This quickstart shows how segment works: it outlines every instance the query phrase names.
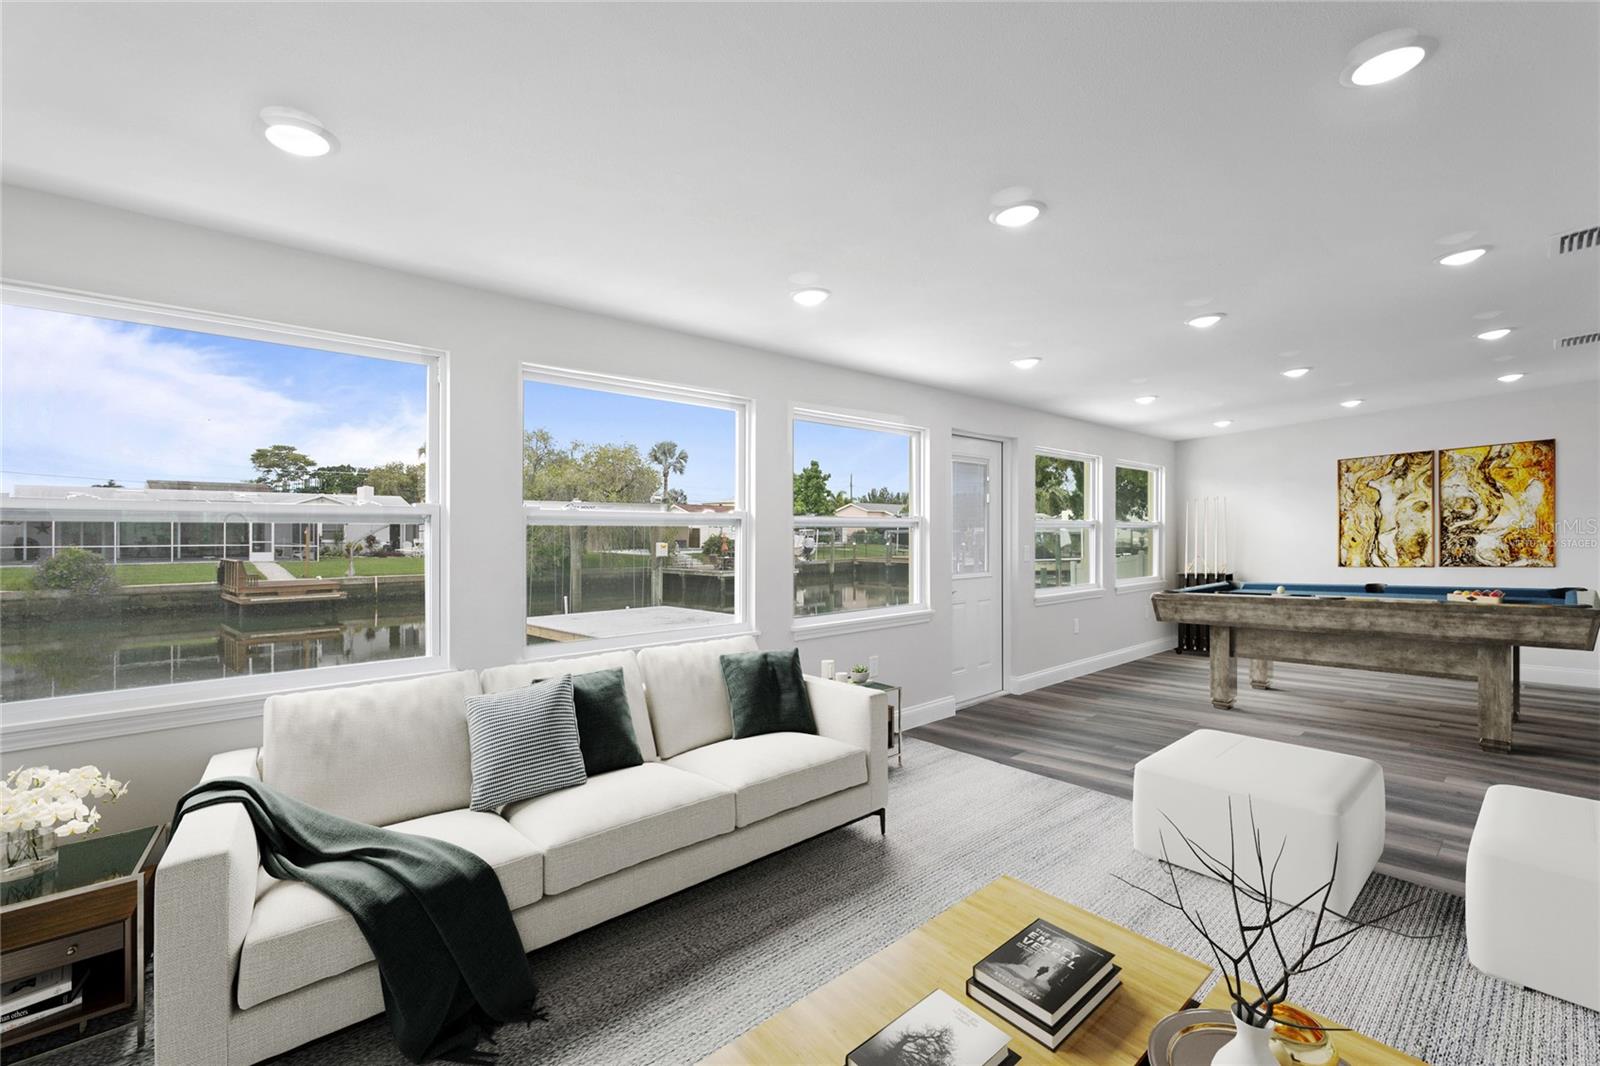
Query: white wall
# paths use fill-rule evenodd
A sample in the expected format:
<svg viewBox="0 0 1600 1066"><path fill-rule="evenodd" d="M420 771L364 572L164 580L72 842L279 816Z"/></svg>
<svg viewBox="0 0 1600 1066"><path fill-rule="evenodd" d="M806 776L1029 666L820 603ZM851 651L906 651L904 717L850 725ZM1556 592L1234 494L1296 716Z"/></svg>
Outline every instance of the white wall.
<svg viewBox="0 0 1600 1066"><path fill-rule="evenodd" d="M927 428L931 445L933 565L929 601L936 609L949 602L948 456L951 432L959 430L1005 438L1013 447L1008 535L1016 558L1007 611L1013 638L1008 673L1018 687L1034 687L1157 649L1170 639L1170 629L1153 621L1146 592L1035 606L1021 560L1031 557L1032 447L1042 445L1169 467L1175 451L1171 442L667 330L483 291L25 189L6 187L0 244L6 281L59 287L447 350L448 597L452 658L459 667L482 668L523 656L523 517L520 502L520 365L533 362L725 390L754 400L755 625L766 648L791 646L789 408L792 403L872 412ZM32 749L26 758L56 765L91 761L136 785L129 797L106 817L113 829L167 816L178 793L197 778L208 753L259 742L259 721L245 720ZM825 656L848 662L879 654L883 676L903 682L907 701L926 716L950 711L949 613L938 609L930 621L901 628L807 640L800 647L808 670ZM1110 538L1102 538L1104 568L1110 573ZM15 741L7 742L6 766L17 762ZM795 313L780 299L773 314ZM1000 354L985 351L973 357L1000 361Z"/></svg>
<svg viewBox="0 0 1600 1066"><path fill-rule="evenodd" d="M1224 495L1230 516L1229 565L1240 579L1256 581L1364 583L1374 581L1480 588L1577 586L1600 587L1600 390L1592 385L1542 390L1510 386L1490 397L1410 409L1354 415L1295 426L1185 441L1178 445L1176 505L1180 524L1183 498ZM1556 439L1558 550L1554 568L1341 568L1337 564L1336 462L1345 457L1548 438ZM1523 654L1525 680L1600 688L1600 654L1531 648Z"/></svg>

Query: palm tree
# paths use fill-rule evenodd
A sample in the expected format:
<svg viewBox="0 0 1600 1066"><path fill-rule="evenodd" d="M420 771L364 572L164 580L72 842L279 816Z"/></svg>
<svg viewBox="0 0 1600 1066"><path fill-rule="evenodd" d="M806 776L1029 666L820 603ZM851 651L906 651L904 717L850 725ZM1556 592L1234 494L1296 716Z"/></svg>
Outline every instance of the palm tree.
<svg viewBox="0 0 1600 1066"><path fill-rule="evenodd" d="M655 444L648 452L649 460L660 467L662 472L661 497L664 502L670 502L669 483L671 473L681 474L685 473L688 455L675 441L665 440Z"/></svg>

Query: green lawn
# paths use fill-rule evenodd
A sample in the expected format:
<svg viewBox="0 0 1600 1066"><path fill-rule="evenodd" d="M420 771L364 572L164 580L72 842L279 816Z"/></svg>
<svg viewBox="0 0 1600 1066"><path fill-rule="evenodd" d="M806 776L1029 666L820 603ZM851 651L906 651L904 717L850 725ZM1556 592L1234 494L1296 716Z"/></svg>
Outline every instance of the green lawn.
<svg viewBox="0 0 1600 1066"><path fill-rule="evenodd" d="M120 564L113 567L118 583L125 586L190 583L214 583L216 578L216 562L186 562L180 563ZM19 591L33 588L34 566L7 566L0 569L0 590Z"/></svg>
<svg viewBox="0 0 1600 1066"><path fill-rule="evenodd" d="M371 557L357 556L354 561L355 576L362 577L400 575L422 575L425 571L425 559L419 556ZM347 560L342 556L319 559L306 564L300 561L285 561L280 564L297 578L302 577L333 578L347 576Z"/></svg>

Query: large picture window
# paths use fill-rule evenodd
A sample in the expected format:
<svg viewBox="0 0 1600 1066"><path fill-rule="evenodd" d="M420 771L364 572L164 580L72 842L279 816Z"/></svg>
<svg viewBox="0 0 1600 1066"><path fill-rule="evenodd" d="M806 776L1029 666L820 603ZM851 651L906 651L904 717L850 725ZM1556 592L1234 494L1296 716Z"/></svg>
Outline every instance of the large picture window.
<svg viewBox="0 0 1600 1066"><path fill-rule="evenodd" d="M923 605L921 571L926 522L922 470L923 432L914 428L811 411L798 411L793 422L793 515L794 615L802 628L808 620L847 613L873 612L887 616Z"/></svg>
<svg viewBox="0 0 1600 1066"><path fill-rule="evenodd" d="M1033 582L1037 598L1046 599L1065 591L1091 589L1098 586L1098 461L1095 457L1072 453L1041 450L1035 454L1035 510Z"/></svg>
<svg viewBox="0 0 1600 1066"><path fill-rule="evenodd" d="M533 647L579 642L623 646L681 633L697 635L746 623L747 529L744 483L745 402L694 390L531 368L524 376L523 493L526 524L526 642Z"/></svg>
<svg viewBox="0 0 1600 1066"><path fill-rule="evenodd" d="M1116 580L1124 584L1157 580L1160 575L1160 538L1162 527L1162 497L1161 472L1159 468L1120 463L1115 469L1115 504L1116 512L1115 553Z"/></svg>
<svg viewBox="0 0 1600 1066"><path fill-rule="evenodd" d="M73 706L132 706L152 686L196 685L192 698L258 691L305 682L277 676L346 666L351 680L418 668L414 660L444 654L432 605L438 602L433 550L441 516L431 502L427 464L437 456L438 356L418 350L304 335L274 327L22 290L7 290L4 311L4 391L0 417L0 587L6 595L0 639L0 696L9 706L54 700L31 720L45 721Z"/></svg>

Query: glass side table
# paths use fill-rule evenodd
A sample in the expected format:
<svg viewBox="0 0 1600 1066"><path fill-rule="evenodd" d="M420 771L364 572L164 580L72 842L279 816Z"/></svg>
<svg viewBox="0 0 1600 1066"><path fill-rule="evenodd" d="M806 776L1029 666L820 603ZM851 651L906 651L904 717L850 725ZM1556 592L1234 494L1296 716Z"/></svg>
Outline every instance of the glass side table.
<svg viewBox="0 0 1600 1066"><path fill-rule="evenodd" d="M8 985L34 974L69 967L76 990L81 982L81 1001L69 1009L47 1014L41 1010L37 1020L26 1020L0 1034L0 1048L6 1048L75 1026L82 1032L93 1019L134 1007L139 1046L145 1041L144 993L147 932L146 902L154 869L152 858L166 827L161 825L112 834L92 834L58 846L56 865L0 886L0 981Z"/></svg>
<svg viewBox="0 0 1600 1066"><path fill-rule="evenodd" d="M869 679L863 686L885 693L888 698L887 727L886 735L888 756L895 759L897 766L903 766L902 708L903 692L900 686Z"/></svg>

